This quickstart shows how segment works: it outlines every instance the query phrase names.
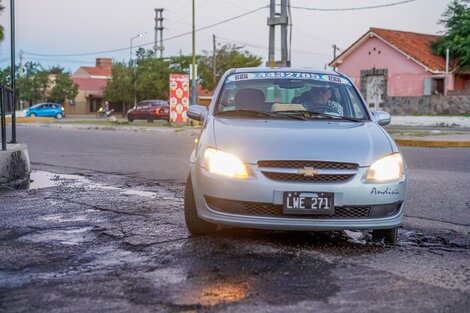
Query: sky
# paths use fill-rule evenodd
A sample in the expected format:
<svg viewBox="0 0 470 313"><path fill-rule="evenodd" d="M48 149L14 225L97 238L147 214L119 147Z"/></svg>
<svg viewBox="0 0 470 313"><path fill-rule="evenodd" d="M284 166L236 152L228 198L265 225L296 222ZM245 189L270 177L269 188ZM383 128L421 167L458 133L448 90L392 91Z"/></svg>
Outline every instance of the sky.
<svg viewBox="0 0 470 313"><path fill-rule="evenodd" d="M24 61L34 61L46 67L59 65L72 72L83 66L94 66L96 57L109 57L116 61L128 61L130 56L130 39L141 32L146 34L133 40L134 54L139 45L149 49L153 48L155 8L163 8L164 26L163 38L169 38L164 41L164 57L191 53L191 34L170 40L174 36L191 31L191 0L15 0L16 20L16 59L19 63L19 50L24 51ZM383 8L342 11L323 11L292 8L292 35L291 54L292 66L322 69L333 59L333 44L344 50L372 27L441 35L444 29L438 22L451 0L416 0L411 2ZM261 57L265 63L268 55L268 30L267 21L269 0L195 0L196 16L196 28L204 27L260 8L260 10L228 22L196 33L196 53L212 53L214 33L218 45L232 43L243 46L251 53ZM355 8L395 3L404 0L291 0L291 6L319 9L334 9ZM0 16L0 24L5 27L5 39L0 45L0 68L10 65L10 0L1 0L1 4L6 7ZM280 59L279 36L280 30L278 26L276 38L276 59ZM109 50L120 50L114 52L96 53Z"/></svg>

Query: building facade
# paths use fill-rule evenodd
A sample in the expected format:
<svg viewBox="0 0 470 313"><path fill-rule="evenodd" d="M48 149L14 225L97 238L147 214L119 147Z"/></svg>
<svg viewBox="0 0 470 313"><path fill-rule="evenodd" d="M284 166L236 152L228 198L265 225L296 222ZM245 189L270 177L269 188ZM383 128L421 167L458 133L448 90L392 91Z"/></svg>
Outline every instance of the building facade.
<svg viewBox="0 0 470 313"><path fill-rule="evenodd" d="M71 75L71 80L79 86L79 92L74 101L65 103L65 110L67 114L80 115L94 114L100 107L104 106L103 93L105 87L108 81L111 77L112 59L108 58L96 58L96 67L81 67Z"/></svg>
<svg viewBox="0 0 470 313"><path fill-rule="evenodd" d="M456 72L450 61L449 73L446 77L446 58L432 54L431 43L439 38L439 36L375 28L370 28L370 30L334 59L330 65L351 78L360 89L364 97L371 107L378 110L388 97L414 97L436 95L440 95L458 90L464 92L470 88L470 78L468 74Z"/></svg>

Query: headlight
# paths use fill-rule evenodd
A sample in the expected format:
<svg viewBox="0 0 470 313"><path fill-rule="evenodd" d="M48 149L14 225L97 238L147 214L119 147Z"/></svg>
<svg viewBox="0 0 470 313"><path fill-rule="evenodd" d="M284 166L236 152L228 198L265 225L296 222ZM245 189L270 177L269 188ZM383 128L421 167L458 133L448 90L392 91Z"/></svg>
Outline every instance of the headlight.
<svg viewBox="0 0 470 313"><path fill-rule="evenodd" d="M373 163L370 167L367 174L367 180L376 181L387 181L396 179L400 178L403 174L403 161L400 153L396 153L382 158Z"/></svg>
<svg viewBox="0 0 470 313"><path fill-rule="evenodd" d="M225 152L212 148L206 148L204 156L205 160L206 168L210 173L233 177L246 178L248 175L247 169L241 160L235 156Z"/></svg>

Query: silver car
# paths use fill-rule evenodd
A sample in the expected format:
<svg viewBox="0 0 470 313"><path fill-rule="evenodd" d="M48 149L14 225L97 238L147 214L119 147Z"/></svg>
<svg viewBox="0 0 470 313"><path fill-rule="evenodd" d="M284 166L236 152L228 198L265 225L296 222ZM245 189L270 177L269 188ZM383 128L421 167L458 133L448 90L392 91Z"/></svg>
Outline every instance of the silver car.
<svg viewBox="0 0 470 313"><path fill-rule="evenodd" d="M192 234L202 234L214 231L219 224L262 229L315 231L336 230L372 229L373 238L394 244L397 239L397 228L401 223L407 195L407 183L406 166L394 141L381 126L389 124L392 117L386 112L370 112L364 100L350 79L340 73L288 68L241 68L228 70L221 79L209 107L192 105L187 112L189 117L203 122L202 130L190 159L190 173L186 183L184 210L187 227Z"/></svg>

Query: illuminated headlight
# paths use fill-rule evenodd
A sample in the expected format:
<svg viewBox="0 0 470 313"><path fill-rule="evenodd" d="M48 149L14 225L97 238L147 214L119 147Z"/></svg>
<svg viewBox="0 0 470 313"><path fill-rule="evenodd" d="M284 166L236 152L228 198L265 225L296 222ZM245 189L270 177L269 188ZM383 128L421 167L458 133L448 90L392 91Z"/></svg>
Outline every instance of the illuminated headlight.
<svg viewBox="0 0 470 313"><path fill-rule="evenodd" d="M367 174L367 180L374 181L385 181L394 180L400 178L403 174L403 161L400 153L396 153L382 158L373 163L370 167Z"/></svg>
<svg viewBox="0 0 470 313"><path fill-rule="evenodd" d="M233 177L246 178L248 175L247 169L241 160L235 156L225 152L212 148L206 148L204 156L205 160L206 168L210 173Z"/></svg>

